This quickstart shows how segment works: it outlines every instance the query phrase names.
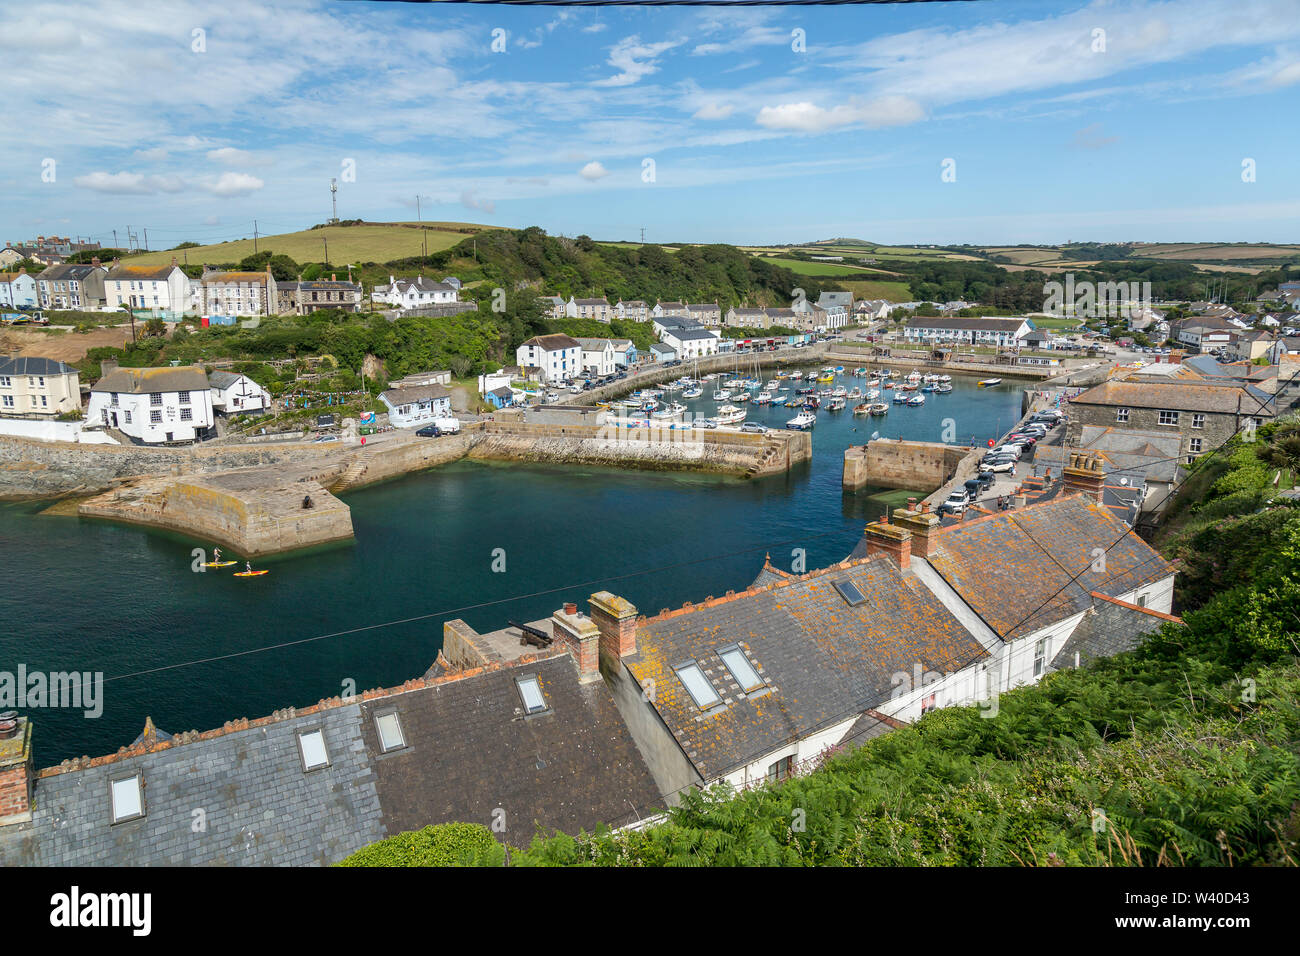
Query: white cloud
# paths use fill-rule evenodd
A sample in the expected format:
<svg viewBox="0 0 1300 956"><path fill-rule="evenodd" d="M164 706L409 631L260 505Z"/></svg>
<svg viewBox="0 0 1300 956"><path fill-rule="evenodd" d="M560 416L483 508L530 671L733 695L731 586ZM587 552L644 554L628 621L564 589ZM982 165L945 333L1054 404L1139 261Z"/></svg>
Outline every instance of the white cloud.
<svg viewBox="0 0 1300 956"><path fill-rule="evenodd" d="M1074 134L1071 141L1071 147L1082 149L1101 149L1118 141L1117 137L1104 135L1102 124L1098 122L1078 130Z"/></svg>
<svg viewBox="0 0 1300 956"><path fill-rule="evenodd" d="M582 33L597 33L602 32L607 29L607 24L599 22L597 22L582 28Z"/></svg>
<svg viewBox="0 0 1300 956"><path fill-rule="evenodd" d="M214 181L205 184L203 188L217 196L229 197L245 195L257 191L265 185L263 180L245 173L227 171Z"/></svg>
<svg viewBox="0 0 1300 956"><path fill-rule="evenodd" d="M208 151L207 155L209 159L222 164L231 166L244 165L252 165L259 162L251 152L232 147L222 147Z"/></svg>
<svg viewBox="0 0 1300 956"><path fill-rule="evenodd" d="M74 184L98 192L112 194L130 194L147 195L159 192L180 192L186 187L179 177L168 175L150 175L125 171L110 173L103 171L96 171L86 175L75 177Z"/></svg>
<svg viewBox="0 0 1300 956"><path fill-rule="evenodd" d="M772 129L784 129L813 133L849 126L863 126L869 128L903 125L919 121L925 114L919 103L904 96L887 96L864 102L852 102L827 109L806 101L775 106L764 106L759 112L756 120L759 125Z"/></svg>
<svg viewBox="0 0 1300 956"><path fill-rule="evenodd" d="M621 71L615 75L596 82L595 86L626 86L636 83L641 79L658 71L658 58L661 54L678 46L685 41L680 40L643 44L638 36L630 36L621 40L611 48L607 63Z"/></svg>
<svg viewBox="0 0 1300 956"><path fill-rule="evenodd" d="M693 114L693 118L704 120L716 120L723 119L731 115L734 111L734 107L730 104L712 103L708 103L699 109Z"/></svg>
<svg viewBox="0 0 1300 956"><path fill-rule="evenodd" d="M578 174L589 181L596 181L610 174L601 163L597 161L592 161L583 166Z"/></svg>
<svg viewBox="0 0 1300 956"><path fill-rule="evenodd" d="M461 192L460 199L460 204L469 209L482 211L491 214L495 213L495 203L490 200L481 200L477 199L472 191L466 190Z"/></svg>

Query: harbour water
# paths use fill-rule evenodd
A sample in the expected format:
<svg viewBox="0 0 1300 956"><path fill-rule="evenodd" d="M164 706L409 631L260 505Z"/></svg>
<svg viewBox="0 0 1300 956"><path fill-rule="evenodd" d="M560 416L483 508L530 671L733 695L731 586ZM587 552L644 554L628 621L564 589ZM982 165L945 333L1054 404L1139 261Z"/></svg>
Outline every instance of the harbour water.
<svg viewBox="0 0 1300 956"><path fill-rule="evenodd" d="M882 436L982 444L1019 418L1021 386L1013 380L988 391L956 376L952 394L928 395L924 407L891 406L885 418L854 417L851 410L817 413L812 461L783 476L755 481L688 474L463 461L346 496L357 537L353 544L262 563L272 573L256 579L232 578L238 567L195 573L190 551L203 543L148 529L38 514L44 503L0 505L0 620L0 670L103 672L103 715L89 720L78 710L23 710L35 723L36 763L44 767L71 756L108 754L134 740L149 714L163 731L201 730L346 692L396 684L423 673L437 656L444 620L459 617L482 630L504 626L507 619L532 621L602 588L621 594L646 614L749 586L770 551L773 563L789 570L801 549L807 570L841 559L853 548L865 525L907 492L842 494L842 452L878 433ZM780 428L797 410L749 403L747 419ZM700 399L683 403L703 416L716 410L711 382ZM866 387L851 371L837 382Z"/></svg>

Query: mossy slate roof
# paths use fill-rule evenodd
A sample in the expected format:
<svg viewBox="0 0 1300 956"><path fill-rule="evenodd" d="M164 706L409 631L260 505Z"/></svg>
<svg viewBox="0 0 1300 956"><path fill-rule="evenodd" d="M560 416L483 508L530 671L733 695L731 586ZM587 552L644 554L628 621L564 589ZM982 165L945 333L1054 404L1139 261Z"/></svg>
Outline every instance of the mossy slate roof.
<svg viewBox="0 0 1300 956"><path fill-rule="evenodd" d="M900 571L891 558L881 556L820 571L774 585L648 619L637 626L637 653L624 661L702 777L713 780L786 744L851 718L890 699L897 673L957 670L987 655L985 650L914 575ZM675 667L690 661L698 663L722 702L702 713L675 673ZM767 686L746 695L724 665L719 652L739 643ZM852 580L868 600L853 608L841 597L833 582Z"/></svg>

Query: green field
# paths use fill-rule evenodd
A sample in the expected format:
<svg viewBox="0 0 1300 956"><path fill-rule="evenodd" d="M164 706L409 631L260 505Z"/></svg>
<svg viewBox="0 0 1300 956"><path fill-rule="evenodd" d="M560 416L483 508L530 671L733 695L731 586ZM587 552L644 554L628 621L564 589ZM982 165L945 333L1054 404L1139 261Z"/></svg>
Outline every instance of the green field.
<svg viewBox="0 0 1300 956"><path fill-rule="evenodd" d="M841 280L837 283L854 294L855 299L883 299L893 302L905 302L913 300L910 289L906 282Z"/></svg>
<svg viewBox="0 0 1300 956"><path fill-rule="evenodd" d="M325 244L329 245L329 261L336 264L371 262L379 263L421 255L423 242L430 254L447 249L469 236L495 227L466 223L435 222L424 224L423 229L415 223L379 223L350 226L333 226L259 237L256 251L287 255L299 262L325 261ZM166 264L174 257L183 264L234 263L254 253L254 240L249 238L176 251L154 251L130 257L124 261L134 265Z"/></svg>
<svg viewBox="0 0 1300 956"><path fill-rule="evenodd" d="M799 259L779 258L765 258L769 262L789 269L797 274L813 276L850 276L867 274L870 270L845 263L811 262Z"/></svg>
<svg viewBox="0 0 1300 956"><path fill-rule="evenodd" d="M1041 329L1072 329L1081 328L1083 325L1083 320L1059 317L1044 317L1034 316L1030 319L1036 328Z"/></svg>

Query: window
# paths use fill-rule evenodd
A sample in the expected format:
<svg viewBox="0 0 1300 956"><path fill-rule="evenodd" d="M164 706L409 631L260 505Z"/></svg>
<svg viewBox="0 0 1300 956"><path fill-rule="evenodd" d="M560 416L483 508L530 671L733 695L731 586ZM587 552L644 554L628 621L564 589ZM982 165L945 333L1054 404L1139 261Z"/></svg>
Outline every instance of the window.
<svg viewBox="0 0 1300 956"><path fill-rule="evenodd" d="M161 393L150 393L150 404L153 406L162 406L162 397Z"/></svg>
<svg viewBox="0 0 1300 956"><path fill-rule="evenodd" d="M1192 416L1192 421L1191 426L1198 429L1203 428L1205 423L1205 415L1201 413L1194 413Z"/></svg>
<svg viewBox="0 0 1300 956"><path fill-rule="evenodd" d="M782 758L770 765L767 771L766 778L768 782L778 782L792 776L794 767L794 757L791 755Z"/></svg>
<svg viewBox="0 0 1300 956"><path fill-rule="evenodd" d="M10 395L4 395L3 398L3 408L14 408L14 397Z"/></svg>
<svg viewBox="0 0 1300 956"><path fill-rule="evenodd" d="M304 772L308 772L327 767L330 763L322 729L317 729L301 732L297 735L298 744Z"/></svg>
<svg viewBox="0 0 1300 956"><path fill-rule="evenodd" d="M142 818L145 814L141 774L138 772L132 775L111 780L110 788L111 823L116 824Z"/></svg>
<svg viewBox="0 0 1300 956"><path fill-rule="evenodd" d="M1136 602L1139 607L1147 607L1148 594L1140 594L1137 598L1137 602Z"/></svg>
<svg viewBox="0 0 1300 956"><path fill-rule="evenodd" d="M0 376L0 387L11 387L11 382L10 377L6 376Z"/></svg>
<svg viewBox="0 0 1300 956"><path fill-rule="evenodd" d="M1041 676L1045 668L1047 647L1047 639L1045 638L1037 641L1035 645L1033 667L1033 673L1035 677Z"/></svg>
<svg viewBox="0 0 1300 956"><path fill-rule="evenodd" d="M747 693L765 685L765 681L760 677L739 645L721 651L720 655L724 663L741 688Z"/></svg>
<svg viewBox="0 0 1300 956"><path fill-rule="evenodd" d="M151 410L150 415L150 422L153 424L162 424L162 414L160 410Z"/></svg>
<svg viewBox="0 0 1300 956"><path fill-rule="evenodd" d="M189 408L182 408L180 411L180 421L192 421L192 410Z"/></svg>
<svg viewBox="0 0 1300 956"><path fill-rule="evenodd" d="M548 709L546 702L540 688L538 679L534 676L517 679L517 686L524 705L525 713L529 715L540 713Z"/></svg>
<svg viewBox="0 0 1300 956"><path fill-rule="evenodd" d="M384 753L405 748L406 744L398 716L395 711L376 715L375 721L381 749Z"/></svg>
<svg viewBox="0 0 1300 956"><path fill-rule="evenodd" d="M706 709L720 703L720 698L698 664L692 662L676 668L676 673L696 704L701 709Z"/></svg>
<svg viewBox="0 0 1300 956"><path fill-rule="evenodd" d="M851 606L857 606L865 603L866 599L857 587L855 583L847 579L834 582L834 586L847 603Z"/></svg>
<svg viewBox="0 0 1300 956"><path fill-rule="evenodd" d="M1159 425L1177 425L1179 421L1179 413L1176 411L1162 410L1159 413Z"/></svg>
<svg viewBox="0 0 1300 956"><path fill-rule="evenodd" d="M1193 453L1200 453L1202 450L1202 439L1198 438L1191 438L1189 450Z"/></svg>
<svg viewBox="0 0 1300 956"><path fill-rule="evenodd" d="M125 414L125 423L129 425L132 421L132 413L130 410L126 410L124 414Z"/></svg>
<svg viewBox="0 0 1300 956"><path fill-rule="evenodd" d="M1116 422L1128 422L1129 418L1129 408L1117 408L1116 413Z"/></svg>
<svg viewBox="0 0 1300 956"><path fill-rule="evenodd" d="M190 391L182 391L178 393L179 399L179 403L185 405L190 404Z"/></svg>

